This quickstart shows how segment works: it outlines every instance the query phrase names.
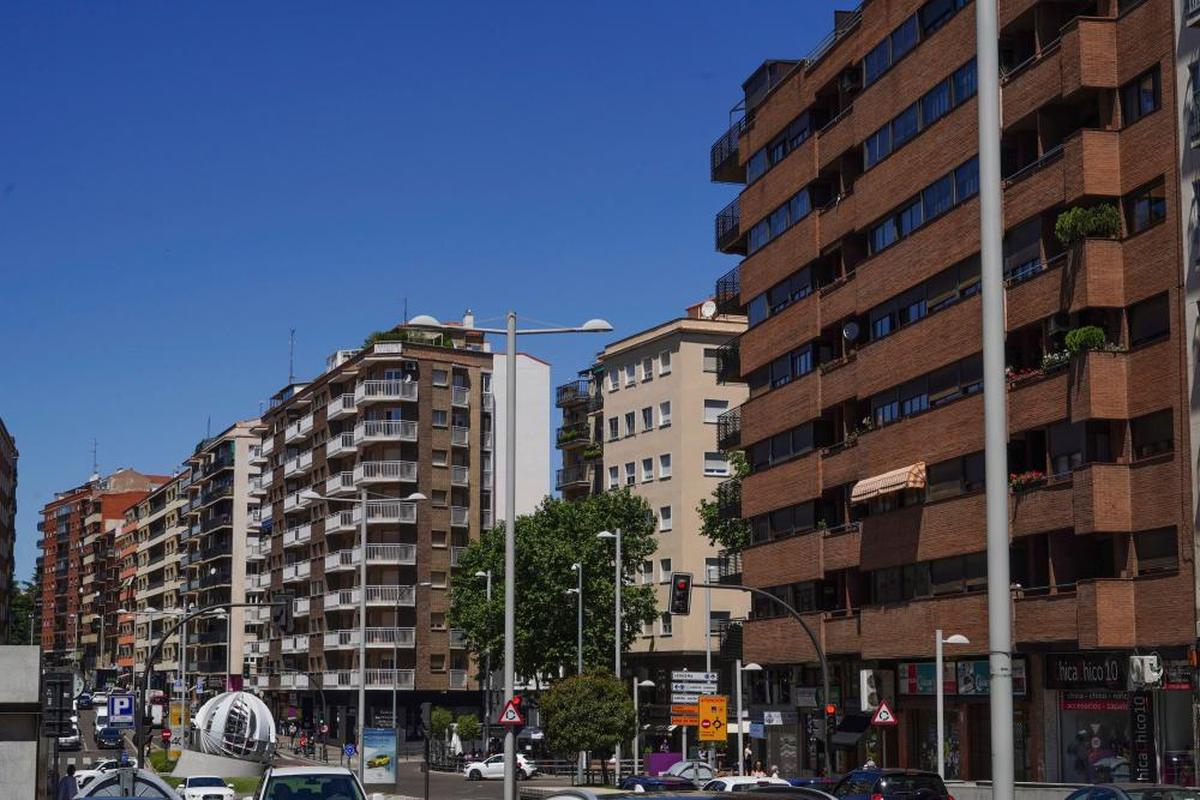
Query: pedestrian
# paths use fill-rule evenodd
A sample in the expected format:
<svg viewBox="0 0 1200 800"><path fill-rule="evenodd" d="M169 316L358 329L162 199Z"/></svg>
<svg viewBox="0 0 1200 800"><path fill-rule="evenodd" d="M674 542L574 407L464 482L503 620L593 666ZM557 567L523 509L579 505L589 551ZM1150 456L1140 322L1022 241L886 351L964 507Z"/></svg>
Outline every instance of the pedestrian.
<svg viewBox="0 0 1200 800"><path fill-rule="evenodd" d="M750 774L753 762L753 752L750 745L746 745L742 755L744 770L745 773Z"/></svg>
<svg viewBox="0 0 1200 800"><path fill-rule="evenodd" d="M67 766L67 774L60 778L56 790L55 800L74 800L79 790L75 776L75 765L72 764Z"/></svg>
<svg viewBox="0 0 1200 800"><path fill-rule="evenodd" d="M761 761L755 761L751 775L752 777L759 778L767 777L763 767L763 765Z"/></svg>
<svg viewBox="0 0 1200 800"><path fill-rule="evenodd" d="M770 777L777 779L780 777L779 772L779 767L776 765L772 765L770 768Z"/></svg>

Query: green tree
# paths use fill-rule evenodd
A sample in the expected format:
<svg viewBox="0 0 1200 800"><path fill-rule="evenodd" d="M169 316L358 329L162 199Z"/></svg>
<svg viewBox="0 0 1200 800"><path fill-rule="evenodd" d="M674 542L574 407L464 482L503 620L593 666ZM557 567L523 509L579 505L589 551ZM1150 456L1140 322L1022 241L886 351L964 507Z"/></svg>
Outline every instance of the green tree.
<svg viewBox="0 0 1200 800"><path fill-rule="evenodd" d="M581 751L591 751L606 755L614 751L616 745L633 737L636 725L632 701L625 684L609 672L597 671L567 678L557 682L541 699L540 710L550 749L561 757L568 758Z"/></svg>
<svg viewBox="0 0 1200 800"><path fill-rule="evenodd" d="M715 487L711 499L701 499L697 509L701 519L701 531L714 546L733 553L741 552L750 542L750 530L748 522L740 517L741 480L750 472L745 454L741 451L729 451L728 456L732 477ZM739 514L731 518L722 518L720 511L721 505L735 504Z"/></svg>
<svg viewBox="0 0 1200 800"><path fill-rule="evenodd" d="M451 711L442 707L433 707L430 713L430 732L433 738L440 740L444 739L445 735L453 721L453 716Z"/></svg>
<svg viewBox="0 0 1200 800"><path fill-rule="evenodd" d="M463 714L458 717L456 725L456 730L461 742L465 743L475 741L479 739L481 732L481 726L477 717L473 714Z"/></svg>
<svg viewBox="0 0 1200 800"><path fill-rule="evenodd" d="M11 645L29 645L31 641L31 627L33 627L34 603L34 585L29 582L23 582L19 585L14 585L10 595L10 608L9 627L7 643Z"/></svg>
<svg viewBox="0 0 1200 800"><path fill-rule="evenodd" d="M577 561L583 565L585 618L584 633L584 665L610 665L614 648L614 591L613 542L596 537L600 531L622 529L623 607L622 646L628 648L639 634L642 621L655 617L656 607L653 586L632 585L640 565L656 551L656 521L646 501L623 489L572 502L547 497L534 513L518 518L516 526L516 605L515 670L519 677L536 680L565 668L574 672L577 648L577 615L575 598L566 591L576 587L577 576L570 566ZM451 587L450 624L464 631L470 647L480 663L490 650L495 671L503 668L503 618L504 530L499 525L463 551ZM486 602L485 581L474 574L489 569L493 576L493 600Z"/></svg>

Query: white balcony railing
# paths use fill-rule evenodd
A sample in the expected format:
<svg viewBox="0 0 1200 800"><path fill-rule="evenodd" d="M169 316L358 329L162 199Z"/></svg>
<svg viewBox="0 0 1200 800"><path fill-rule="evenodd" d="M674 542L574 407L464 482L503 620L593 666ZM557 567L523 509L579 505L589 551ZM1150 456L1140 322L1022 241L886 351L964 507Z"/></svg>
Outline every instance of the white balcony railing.
<svg viewBox="0 0 1200 800"><path fill-rule="evenodd" d="M417 478L417 463L410 461L366 461L355 466L353 472L353 484L365 484L387 482L415 482Z"/></svg>
<svg viewBox="0 0 1200 800"><path fill-rule="evenodd" d="M351 531L355 529L355 518L353 512L349 510L341 510L333 513L325 518L324 529L326 535L333 533Z"/></svg>
<svg viewBox="0 0 1200 800"><path fill-rule="evenodd" d="M285 431L285 442L290 443L304 439L310 434L313 428L313 414L309 413L299 419L288 425Z"/></svg>
<svg viewBox="0 0 1200 800"><path fill-rule="evenodd" d="M326 555L324 561L324 568L326 573L342 571L346 571L354 568L358 561L358 548L351 550L342 550Z"/></svg>
<svg viewBox="0 0 1200 800"><path fill-rule="evenodd" d="M308 651L308 639L307 635L296 635L283 637L281 644L282 652L290 654L304 652Z"/></svg>
<svg viewBox="0 0 1200 800"><path fill-rule="evenodd" d="M450 563L451 567L455 567L459 566L460 559L465 552L467 548L462 546L452 546L450 549Z"/></svg>
<svg viewBox="0 0 1200 800"><path fill-rule="evenodd" d="M468 643L465 631L458 629L449 629L449 645L451 649L463 649L467 647Z"/></svg>
<svg viewBox="0 0 1200 800"><path fill-rule="evenodd" d="M449 672L449 688L453 690L461 690L469 688L469 674L467 670L451 669Z"/></svg>
<svg viewBox="0 0 1200 800"><path fill-rule="evenodd" d="M273 483L273 478L274 476L272 468L268 467L260 474L260 482L261 486L264 491L270 488Z"/></svg>
<svg viewBox="0 0 1200 800"><path fill-rule="evenodd" d="M269 573L252 574L247 576L247 584L251 589L258 590L264 590L270 587L270 577Z"/></svg>
<svg viewBox="0 0 1200 800"><path fill-rule="evenodd" d="M418 387L416 381L376 380L369 380L359 383L355 388L354 398L357 405L362 405L367 403L399 400L404 401L416 401L418 397Z"/></svg>
<svg viewBox="0 0 1200 800"><path fill-rule="evenodd" d="M458 486L467 486L469 482L469 467L456 465L451 467L451 484Z"/></svg>
<svg viewBox="0 0 1200 800"><path fill-rule="evenodd" d="M290 582L309 579L311 569L311 563L307 561L303 561L288 565L283 568L282 577L284 582Z"/></svg>
<svg viewBox="0 0 1200 800"><path fill-rule="evenodd" d="M344 589L324 594L323 607L325 612L356 609L358 605L359 593L357 589Z"/></svg>
<svg viewBox="0 0 1200 800"><path fill-rule="evenodd" d="M263 485L263 480L262 476L254 476L250 478L250 496L260 497L266 494Z"/></svg>
<svg viewBox="0 0 1200 800"><path fill-rule="evenodd" d="M285 672L280 675L280 684L281 688L290 689L307 689L309 686L309 678L307 674L291 672Z"/></svg>
<svg viewBox="0 0 1200 800"><path fill-rule="evenodd" d="M271 455L274 449L274 434L269 433L263 437L260 447L260 457L265 460Z"/></svg>
<svg viewBox="0 0 1200 800"><path fill-rule="evenodd" d="M412 565L416 563L417 553L416 544L367 544L367 551L368 564Z"/></svg>
<svg viewBox="0 0 1200 800"><path fill-rule="evenodd" d="M256 561L263 560L270 555L270 544L269 540L263 539L255 539L253 540L247 540L246 553L247 560L252 561Z"/></svg>
<svg viewBox="0 0 1200 800"><path fill-rule="evenodd" d="M284 497L283 505L285 513L290 513L299 510L307 504L302 500L300 491L296 491L288 494Z"/></svg>
<svg viewBox="0 0 1200 800"><path fill-rule="evenodd" d="M366 601L368 605L404 606L409 607L415 606L415 586L409 585L398 586L394 585L369 585L367 588Z"/></svg>
<svg viewBox="0 0 1200 800"><path fill-rule="evenodd" d="M460 426L455 426L450 429L451 437L451 444L454 446L469 446L469 428Z"/></svg>
<svg viewBox="0 0 1200 800"><path fill-rule="evenodd" d="M285 477L293 477L304 473L311 469L313 461L312 450L306 450L289 459L285 464L284 469L284 473Z"/></svg>
<svg viewBox="0 0 1200 800"><path fill-rule="evenodd" d="M358 443L408 441L413 442L417 441L417 422L409 420L362 420L357 423L354 430L354 442Z"/></svg>
<svg viewBox="0 0 1200 800"><path fill-rule="evenodd" d="M325 487L326 494L333 495L345 494L354 490L354 473L350 471L344 471L333 474L326 480Z"/></svg>
<svg viewBox="0 0 1200 800"><path fill-rule="evenodd" d="M415 648L415 629L410 627L406 628L388 627L368 627L366 631L366 647L397 648ZM327 632L322 639L325 649L341 649L359 646L360 639L359 630L354 628Z"/></svg>
<svg viewBox="0 0 1200 800"><path fill-rule="evenodd" d="M452 389L451 402L453 406L462 407L468 407L470 394L468 388L458 386L454 386Z"/></svg>
<svg viewBox="0 0 1200 800"><path fill-rule="evenodd" d="M357 647L360 639L358 629L348 629L331 631L324 634L323 639L323 645L325 649L345 649Z"/></svg>
<svg viewBox="0 0 1200 800"><path fill-rule="evenodd" d="M469 525L469 507L454 506L450 508L450 517L451 525L457 527L465 527Z"/></svg>
<svg viewBox="0 0 1200 800"><path fill-rule="evenodd" d="M403 523L408 524L415 523L417 518L416 502L373 500L367 502L367 524L384 523ZM361 519L362 511L361 505L357 505L351 511L354 524L358 524Z"/></svg>
<svg viewBox="0 0 1200 800"><path fill-rule="evenodd" d="M366 674L366 688L373 688L409 690L415 688L415 670L367 669ZM323 677L323 688L357 688L359 684L359 674L357 670L340 670L342 671L324 672Z"/></svg>
<svg viewBox="0 0 1200 800"><path fill-rule="evenodd" d="M333 398L326 408L326 416L327 420L333 420L352 415L356 413L356 405L354 393L345 393Z"/></svg>
<svg viewBox="0 0 1200 800"><path fill-rule="evenodd" d="M310 608L311 600L307 597L301 597L294 600L293 612L295 616L306 616L310 614Z"/></svg>
<svg viewBox="0 0 1200 800"><path fill-rule="evenodd" d="M344 432L332 436L325 446L325 453L327 458L331 458L355 452L356 447L354 434L350 432Z"/></svg>
<svg viewBox="0 0 1200 800"><path fill-rule="evenodd" d="M311 542L312 536L312 531L311 524L304 524L286 529L283 538L283 546L286 548L305 545Z"/></svg>

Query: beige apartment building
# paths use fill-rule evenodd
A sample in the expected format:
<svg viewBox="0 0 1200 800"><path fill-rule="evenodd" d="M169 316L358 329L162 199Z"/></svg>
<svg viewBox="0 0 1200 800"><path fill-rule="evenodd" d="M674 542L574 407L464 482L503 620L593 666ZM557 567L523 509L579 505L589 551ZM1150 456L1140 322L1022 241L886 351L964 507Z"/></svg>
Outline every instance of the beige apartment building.
<svg viewBox="0 0 1200 800"><path fill-rule="evenodd" d="M676 619L666 612L671 571L691 572L698 583L716 563L717 551L700 532L699 502L730 476L730 467L717 445L717 417L741 404L748 394L744 383L717 383L717 348L746 329L745 317L717 316L711 303L689 307L684 315L607 345L585 378L558 387L556 402L564 413L564 425L557 438L565 460L556 484L568 499L626 486L645 499L657 517L658 546L652 560L642 564L638 580L658 586L658 619L643 622L643 634L634 647L630 663L650 670L703 666L707 637L727 620L745 618L749 603L737 592L712 592L712 619L705 620L703 592L696 592L690 616Z"/></svg>
<svg viewBox="0 0 1200 800"><path fill-rule="evenodd" d="M133 535L136 564L133 583L134 607L121 606L132 614L119 616L119 626L128 617L132 617L134 639L133 664L136 671L142 671L151 648L174 623L173 613L181 607L181 587L184 567L181 562L182 543L187 531L186 507L189 501L188 488L191 482L191 472L185 469L164 485L153 491L126 513L127 519L136 526ZM176 633L165 642L161 653L155 663L155 677L151 688L163 688L166 680L180 670L180 638ZM117 539L125 535L123 530Z"/></svg>

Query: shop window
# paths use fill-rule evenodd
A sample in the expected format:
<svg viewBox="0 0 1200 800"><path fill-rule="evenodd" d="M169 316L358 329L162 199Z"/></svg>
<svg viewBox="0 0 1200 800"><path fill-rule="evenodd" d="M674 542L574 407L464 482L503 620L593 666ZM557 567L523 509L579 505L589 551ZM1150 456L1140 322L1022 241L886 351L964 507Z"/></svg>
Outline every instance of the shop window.
<svg viewBox="0 0 1200 800"><path fill-rule="evenodd" d="M1140 532L1132 534L1137 560L1137 575L1143 575L1178 570L1178 540L1175 528L1165 528L1159 530Z"/></svg>

